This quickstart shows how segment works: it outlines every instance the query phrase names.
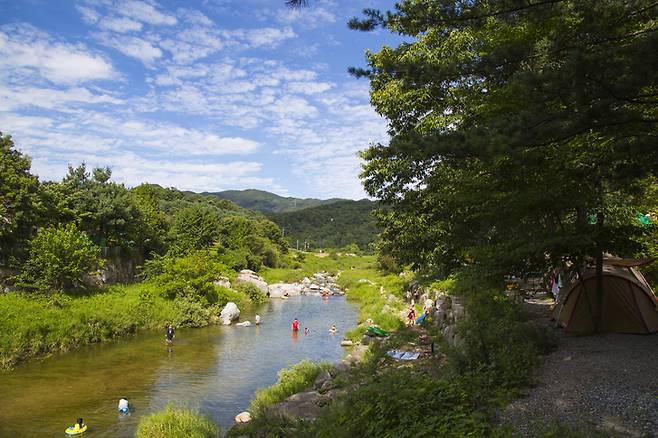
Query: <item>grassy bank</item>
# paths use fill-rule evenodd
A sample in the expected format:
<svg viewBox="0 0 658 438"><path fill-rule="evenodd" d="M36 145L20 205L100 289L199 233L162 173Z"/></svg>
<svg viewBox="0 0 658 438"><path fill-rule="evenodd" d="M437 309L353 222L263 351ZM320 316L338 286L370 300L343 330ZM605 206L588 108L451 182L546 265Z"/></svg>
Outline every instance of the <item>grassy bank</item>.
<svg viewBox="0 0 658 438"><path fill-rule="evenodd" d="M161 328L169 321L178 327L196 327L208 325L219 313L219 305L207 306L186 297L170 299L162 295L157 286L151 283L143 283L135 285L113 286L88 296L72 296L61 294L46 296L28 296L18 293L0 294L0 370L7 370L30 358L56 352L68 351L85 344L100 342L135 333L138 329Z"/></svg>
<svg viewBox="0 0 658 438"><path fill-rule="evenodd" d="M495 288L473 282L451 280L450 286L465 297L469 316L459 324L458 331L463 340L459 348L445 344L438 328L432 325L411 328L402 326L381 344L371 345L362 362L346 371L333 380L333 389L345 389L345 394L332 403L314 423L291 423L281 418L272 418L267 413L256 416L250 425L231 432L230 436L243 435L253 437L301 437L310 436L331 438L361 436L395 437L434 436L455 437L474 436L511 437L511 430L496 425L493 420L496 410L518 395L519 389L531 383L532 371L541 354L548 353L554 346L553 341L545 331L525 321L519 305L509 300ZM399 287L402 280L368 271L360 272L355 269L342 281L357 291L358 303L364 314L375 314L381 301L373 293L373 286L379 296L379 285L391 288ZM395 361L384 354L391 349L426 351L420 359L410 362ZM379 284L366 286L359 279L368 275ZM437 354L429 354L429 342L435 342Z"/></svg>
<svg viewBox="0 0 658 438"><path fill-rule="evenodd" d="M211 421L207 418L193 411L181 409L177 409L169 404L164 411L152 414L141 419L136 434L136 438L218 438L220 435L219 428Z"/></svg>
<svg viewBox="0 0 658 438"><path fill-rule="evenodd" d="M250 406L250 412L256 415L260 415L264 413L266 407L275 403L281 402L288 397L303 390L311 385L321 371L329 369L331 365L327 363L317 364L305 360L288 368L280 370L278 374L278 381L272 386L258 390Z"/></svg>

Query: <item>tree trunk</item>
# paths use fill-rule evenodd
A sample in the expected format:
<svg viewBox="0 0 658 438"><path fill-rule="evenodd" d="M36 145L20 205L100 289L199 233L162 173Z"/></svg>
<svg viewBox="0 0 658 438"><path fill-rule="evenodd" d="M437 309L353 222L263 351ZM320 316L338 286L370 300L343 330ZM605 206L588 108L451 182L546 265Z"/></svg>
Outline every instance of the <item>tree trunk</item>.
<svg viewBox="0 0 658 438"><path fill-rule="evenodd" d="M595 324L595 331L599 334L603 329L602 321L603 319L603 302L604 298L603 281L603 251L599 243L596 250L596 286L597 308ZM602 231L604 218L603 213L599 212L597 215L597 225L600 235ZM597 240L600 242L600 236Z"/></svg>

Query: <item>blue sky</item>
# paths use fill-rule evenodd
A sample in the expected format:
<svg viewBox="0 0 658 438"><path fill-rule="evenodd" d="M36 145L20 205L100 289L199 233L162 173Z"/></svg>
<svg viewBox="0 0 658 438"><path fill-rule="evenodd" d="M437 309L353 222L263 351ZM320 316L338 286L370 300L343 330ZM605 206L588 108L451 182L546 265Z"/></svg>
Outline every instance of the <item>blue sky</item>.
<svg viewBox="0 0 658 438"><path fill-rule="evenodd" d="M133 186L146 182L196 191L257 188L288 196L361 198L365 196L358 177L361 163L356 153L372 142L387 142L386 123L369 105L368 80L353 78L346 73L348 66L365 66L365 49L376 51L384 44L397 45L395 37L384 32L361 33L347 29L346 22L366 7L390 8L389 1L310 0L310 8L299 11L286 8L283 0L212 0L188 1L118 0L0 0L0 130L13 136L18 148L33 157L33 171L43 180L61 180L69 163L112 167L114 180Z"/></svg>

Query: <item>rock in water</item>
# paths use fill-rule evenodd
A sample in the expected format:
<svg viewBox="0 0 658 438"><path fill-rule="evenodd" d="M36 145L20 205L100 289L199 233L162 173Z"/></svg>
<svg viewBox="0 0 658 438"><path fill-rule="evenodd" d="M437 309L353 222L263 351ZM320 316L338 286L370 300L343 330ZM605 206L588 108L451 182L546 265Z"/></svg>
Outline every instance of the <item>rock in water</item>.
<svg viewBox="0 0 658 438"><path fill-rule="evenodd" d="M250 421L251 420L251 416L249 412L245 411L235 416L235 419L236 423L246 423Z"/></svg>
<svg viewBox="0 0 658 438"><path fill-rule="evenodd" d="M237 320L240 315L240 311L235 303L229 301L222 310L220 314L220 318L222 322L222 324L226 325L230 325L232 321Z"/></svg>
<svg viewBox="0 0 658 438"><path fill-rule="evenodd" d="M300 295L303 289L303 285L296 283L288 284L290 283L276 283L269 286L269 292L271 298L280 298L286 296L295 296Z"/></svg>

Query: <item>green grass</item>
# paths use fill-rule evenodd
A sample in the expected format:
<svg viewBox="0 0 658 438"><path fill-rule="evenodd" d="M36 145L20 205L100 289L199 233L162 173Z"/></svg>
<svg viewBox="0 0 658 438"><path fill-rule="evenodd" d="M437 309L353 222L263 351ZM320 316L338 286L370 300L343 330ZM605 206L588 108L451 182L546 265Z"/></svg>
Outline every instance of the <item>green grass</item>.
<svg viewBox="0 0 658 438"><path fill-rule="evenodd" d="M196 412L182 409L177 409L170 405L168 405L165 410L152 414L141 419L136 434L136 438L218 438L220 435L219 428L210 420Z"/></svg>
<svg viewBox="0 0 658 438"><path fill-rule="evenodd" d="M268 283L287 282L293 282L300 281L305 277L310 277L315 273L325 271L333 275L340 270L344 271L349 270L353 267L360 268L376 263L376 256L339 256L333 254L323 257L319 257L314 253L306 253L293 251L288 264L295 267L287 268L263 268L259 273ZM298 256L304 259L298 260Z"/></svg>
<svg viewBox="0 0 658 438"><path fill-rule="evenodd" d="M206 326L212 315L217 309L205 308L197 303L183 299L169 300L159 294L155 285L148 283L134 285L113 286L88 296L72 296L60 294L49 296L29 296L18 293L0 294L0 370L7 370L19 363L32 357L60 351L67 351L82 345L104 341L134 333L139 329L163 327L166 322L171 321L177 326Z"/></svg>
<svg viewBox="0 0 658 438"><path fill-rule="evenodd" d="M320 372L324 369L328 369L331 365L326 363L318 364L305 360L296 364L291 367L280 370L278 374L278 380L274 385L259 390L252 401L250 408L251 413L257 416L263 414L266 407L272 404L280 402L292 395L310 387Z"/></svg>
<svg viewBox="0 0 658 438"><path fill-rule="evenodd" d="M363 323L370 318L375 324L388 331L399 329L403 323L400 319L399 314L403 307L403 295L408 281L394 274L385 274L377 269L375 258L373 257L358 268L347 270L342 273L338 281L339 285L347 292L347 298L359 308L359 321L360 325L348 332L347 337L353 340L358 340L365 332L367 325ZM368 283L359 280L369 280L375 284ZM395 298L389 299L390 294Z"/></svg>

